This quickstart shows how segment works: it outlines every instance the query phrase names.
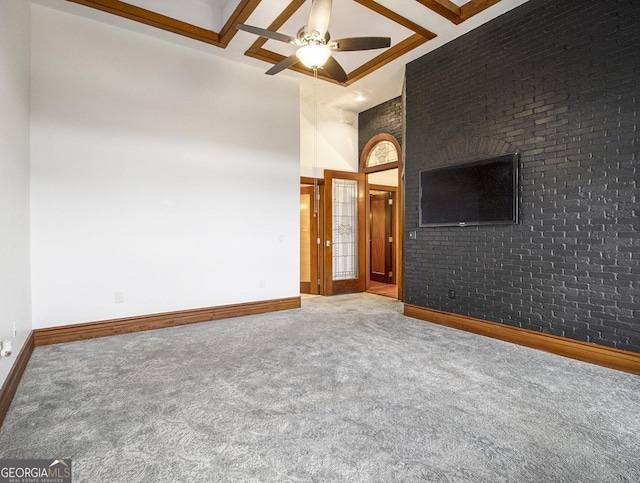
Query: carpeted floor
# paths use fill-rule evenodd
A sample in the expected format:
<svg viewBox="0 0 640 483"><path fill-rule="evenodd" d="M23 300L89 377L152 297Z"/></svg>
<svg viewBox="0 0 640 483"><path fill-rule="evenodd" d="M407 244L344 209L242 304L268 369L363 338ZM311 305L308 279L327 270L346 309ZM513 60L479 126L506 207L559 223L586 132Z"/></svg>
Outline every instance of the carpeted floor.
<svg viewBox="0 0 640 483"><path fill-rule="evenodd" d="M635 376L407 318L401 315L402 303L368 293L342 296L304 298L303 309L36 348L0 434L1 458L73 458L75 482L353 481L502 482L640 482L640 377Z"/></svg>

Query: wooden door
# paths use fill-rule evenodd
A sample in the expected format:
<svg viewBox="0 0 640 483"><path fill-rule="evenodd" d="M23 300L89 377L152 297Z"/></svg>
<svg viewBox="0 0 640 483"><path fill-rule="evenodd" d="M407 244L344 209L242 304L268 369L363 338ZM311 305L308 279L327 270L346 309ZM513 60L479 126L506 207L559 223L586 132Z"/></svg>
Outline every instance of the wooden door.
<svg viewBox="0 0 640 483"><path fill-rule="evenodd" d="M370 280L385 283L392 283L392 192L387 193L370 194Z"/></svg>
<svg viewBox="0 0 640 483"><path fill-rule="evenodd" d="M300 292L307 294L319 294L318 264L318 237L317 214L314 209L314 186L304 186L300 188Z"/></svg>
<svg viewBox="0 0 640 483"><path fill-rule="evenodd" d="M324 234L324 289L326 295L364 291L366 278L365 259L365 175L361 173L354 173L326 170L324 178L325 187L324 208L325 223Z"/></svg>

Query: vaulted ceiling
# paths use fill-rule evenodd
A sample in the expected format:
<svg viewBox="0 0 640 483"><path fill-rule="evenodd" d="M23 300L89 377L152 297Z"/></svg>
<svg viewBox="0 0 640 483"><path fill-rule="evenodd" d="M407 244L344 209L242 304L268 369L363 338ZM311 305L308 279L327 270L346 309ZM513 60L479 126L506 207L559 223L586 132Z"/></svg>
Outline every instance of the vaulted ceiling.
<svg viewBox="0 0 640 483"><path fill-rule="evenodd" d="M389 64L397 65L393 73L388 69L388 76L396 75L398 69L419 56L522 3L526 0L334 0L329 28L332 38L364 36L383 36L392 38L390 48L356 52L336 52L334 55L349 76L342 88L358 84L366 85L365 80ZM265 71L295 52L295 46L257 36L236 30L237 23L244 23L279 32L295 37L299 29L306 24L311 6L311 0L132 0L126 2L115 0L65 0L78 4L216 47L225 51L227 56L254 65L263 65ZM290 69L304 75L312 75L312 71L299 63ZM333 84L338 84L320 68L317 77ZM376 88L374 82L370 88L359 89L355 95L362 97L362 93ZM355 108L346 104L344 108ZM378 84L385 82L378 79Z"/></svg>

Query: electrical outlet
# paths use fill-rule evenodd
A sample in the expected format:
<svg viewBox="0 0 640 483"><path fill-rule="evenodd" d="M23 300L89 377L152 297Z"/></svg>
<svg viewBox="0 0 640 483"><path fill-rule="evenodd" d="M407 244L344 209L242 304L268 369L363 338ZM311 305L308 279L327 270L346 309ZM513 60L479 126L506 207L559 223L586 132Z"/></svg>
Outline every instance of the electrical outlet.
<svg viewBox="0 0 640 483"><path fill-rule="evenodd" d="M449 289L448 294L448 298L451 299L456 299L456 294L455 290L451 289Z"/></svg>
<svg viewBox="0 0 640 483"><path fill-rule="evenodd" d="M116 292L115 295L115 303L120 304L120 303L124 303L124 293L122 292Z"/></svg>
<svg viewBox="0 0 640 483"><path fill-rule="evenodd" d="M409 234L409 239L414 240L418 239L417 238L417 231L410 231Z"/></svg>
<svg viewBox="0 0 640 483"><path fill-rule="evenodd" d="M12 331L14 339L17 335L16 323L17 322L13 321L12 326Z"/></svg>

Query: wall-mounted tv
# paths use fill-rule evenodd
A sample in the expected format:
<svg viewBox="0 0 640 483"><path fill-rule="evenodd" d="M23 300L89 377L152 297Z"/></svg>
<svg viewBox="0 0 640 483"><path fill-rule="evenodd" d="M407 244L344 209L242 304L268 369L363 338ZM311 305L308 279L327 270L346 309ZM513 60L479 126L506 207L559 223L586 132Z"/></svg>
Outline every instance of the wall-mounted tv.
<svg viewBox="0 0 640 483"><path fill-rule="evenodd" d="M508 224L518 224L519 157L517 153L463 164L420 171L420 227Z"/></svg>

